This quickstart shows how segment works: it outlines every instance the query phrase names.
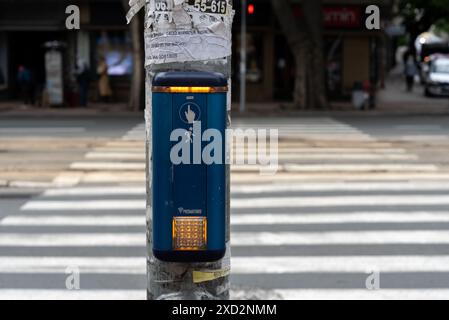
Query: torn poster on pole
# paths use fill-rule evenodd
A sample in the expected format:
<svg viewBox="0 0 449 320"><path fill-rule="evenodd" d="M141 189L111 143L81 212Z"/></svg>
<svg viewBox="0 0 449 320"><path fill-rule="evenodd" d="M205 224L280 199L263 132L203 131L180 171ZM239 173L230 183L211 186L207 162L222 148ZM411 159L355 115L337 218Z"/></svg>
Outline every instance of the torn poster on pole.
<svg viewBox="0 0 449 320"><path fill-rule="evenodd" d="M226 0L147 0L148 6L145 29L145 51L146 55L145 66L149 65L178 62L203 61L225 58L231 55L232 36L231 31L232 21L235 13L232 7L232 1ZM127 16L128 20L139 11L142 5L142 1L134 1L133 6Z"/></svg>

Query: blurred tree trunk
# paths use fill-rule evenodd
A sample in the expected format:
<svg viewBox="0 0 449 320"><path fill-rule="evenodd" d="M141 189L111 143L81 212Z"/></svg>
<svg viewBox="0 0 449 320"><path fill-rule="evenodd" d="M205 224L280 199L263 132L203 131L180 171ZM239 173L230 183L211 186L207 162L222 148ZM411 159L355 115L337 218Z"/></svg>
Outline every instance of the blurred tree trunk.
<svg viewBox="0 0 449 320"><path fill-rule="evenodd" d="M128 108L134 111L138 111L142 108L143 100L144 72L144 54L142 40L143 42L143 29L142 18L140 14L136 14L130 23L129 28L132 41L133 70L131 82L130 95L129 97ZM122 0L123 7L125 8L125 12L127 12L129 8L128 0Z"/></svg>
<svg viewBox="0 0 449 320"><path fill-rule="evenodd" d="M302 18L295 17L292 8L290 0L271 0L273 8L286 38L295 60L296 69L295 72L295 84L294 101L297 106L303 108L324 108L328 107L325 79L325 67L323 51L323 31L322 0L303 0L303 13Z"/></svg>
<svg viewBox="0 0 449 320"><path fill-rule="evenodd" d="M303 31L300 26L301 24L295 17L292 10L290 2L287 0L271 0L273 8L286 38L291 51L294 57L295 63L295 85L293 95L295 105L299 108L306 108L307 101L306 80L306 55L307 49L306 38Z"/></svg>
<svg viewBox="0 0 449 320"><path fill-rule="evenodd" d="M322 0L303 0L303 17L305 21L308 38L310 46L310 55L307 65L311 69L309 73L309 79L311 86L310 94L312 99L311 104L312 108L327 108L328 106L327 93L325 77L325 73L326 65L324 60L323 45L323 9Z"/></svg>

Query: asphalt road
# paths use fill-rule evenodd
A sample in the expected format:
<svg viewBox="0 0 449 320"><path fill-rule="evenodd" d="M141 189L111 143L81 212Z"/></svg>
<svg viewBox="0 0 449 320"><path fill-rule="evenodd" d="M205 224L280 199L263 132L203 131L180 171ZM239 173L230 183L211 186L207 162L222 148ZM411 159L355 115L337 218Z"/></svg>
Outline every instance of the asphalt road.
<svg viewBox="0 0 449 320"><path fill-rule="evenodd" d="M257 292L263 297L290 299L337 298L448 298L449 287L449 116L379 117L235 119L234 126L240 128L275 128L280 130L279 157L279 172L273 176L259 175L258 167L234 166L232 177L232 271L233 294L237 297L243 292ZM144 127L141 117L122 118L0 118L0 298L120 298L145 299L145 222ZM80 269L80 290L66 290L67 267ZM379 290L367 290L367 279L370 288L380 286Z"/></svg>

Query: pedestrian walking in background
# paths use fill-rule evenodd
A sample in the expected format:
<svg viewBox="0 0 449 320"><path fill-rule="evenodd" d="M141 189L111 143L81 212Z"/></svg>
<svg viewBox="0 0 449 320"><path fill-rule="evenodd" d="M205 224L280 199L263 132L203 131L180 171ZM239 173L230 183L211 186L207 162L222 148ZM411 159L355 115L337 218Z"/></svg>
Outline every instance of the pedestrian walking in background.
<svg viewBox="0 0 449 320"><path fill-rule="evenodd" d="M0 94L1 92L1 91L7 88L7 87L4 75L3 76L3 71L1 67L0 68Z"/></svg>
<svg viewBox="0 0 449 320"><path fill-rule="evenodd" d="M108 72L108 67L106 62L104 58L102 56L99 60L99 61L97 69L97 73L99 77L98 84L98 88L101 102L109 102L112 94L112 90L111 90Z"/></svg>
<svg viewBox="0 0 449 320"><path fill-rule="evenodd" d="M17 77L20 93L21 98L24 104L27 105L33 105L34 103L34 89L32 75L31 71L25 66L24 65L20 65L18 69L18 72Z"/></svg>
<svg viewBox="0 0 449 320"><path fill-rule="evenodd" d="M407 59L405 65L405 66L406 87L408 92L412 92L414 87L415 77L417 73L417 69L416 64L412 56L410 55Z"/></svg>
<svg viewBox="0 0 449 320"><path fill-rule="evenodd" d="M79 105L82 107L87 107L88 103L88 96L91 77L89 67L85 61L81 59L79 59L77 63L76 72L76 77L78 85L79 93Z"/></svg>

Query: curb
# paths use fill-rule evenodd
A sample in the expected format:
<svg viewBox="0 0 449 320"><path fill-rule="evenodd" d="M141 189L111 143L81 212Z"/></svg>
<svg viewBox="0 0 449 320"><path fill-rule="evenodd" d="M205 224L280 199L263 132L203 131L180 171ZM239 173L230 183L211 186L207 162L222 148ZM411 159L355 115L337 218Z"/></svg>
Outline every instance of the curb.
<svg viewBox="0 0 449 320"><path fill-rule="evenodd" d="M449 116L449 108L446 110L424 110L378 111L373 110L369 111L356 111L358 110L350 111L334 111L330 110L322 111L281 111L283 112L271 111L263 112L249 111L244 113L240 113L237 111L232 111L232 118L240 118L263 117L275 117L279 118L286 117L340 117L382 117L389 116L393 117L414 116L436 116L438 115Z"/></svg>
<svg viewBox="0 0 449 320"><path fill-rule="evenodd" d="M55 187L54 183L50 182L46 182L26 181L10 181L5 183L4 187L13 188L29 188L40 189L51 188ZM0 186L3 186L1 183L0 184Z"/></svg>
<svg viewBox="0 0 449 320"><path fill-rule="evenodd" d="M391 109L357 110L349 109L331 110L333 109L323 110L282 110L273 109L259 110L252 110L241 113L234 107L231 112L233 118L268 117L275 117L279 118L286 117L339 117L343 116L356 117L375 117L390 116L394 117L407 116L421 116L444 115L449 115L449 107L440 108L433 110L426 108L418 108L404 109L398 110L391 106ZM14 109L0 109L0 117L36 118L67 117L123 117L132 118L139 117L144 118L144 111L111 110L105 109L60 109L40 109L18 110Z"/></svg>
<svg viewBox="0 0 449 320"><path fill-rule="evenodd" d="M5 117L30 118L41 118L74 117L103 117L101 118L110 117L125 117L130 118L141 117L143 120L143 112L136 112L124 111L120 112L114 111L91 111L93 112L85 111L60 111L52 112L54 111L36 110L30 111L0 111L0 118Z"/></svg>

